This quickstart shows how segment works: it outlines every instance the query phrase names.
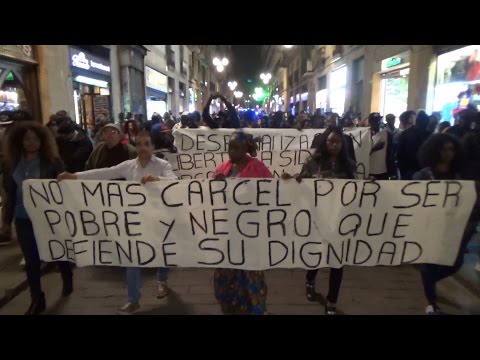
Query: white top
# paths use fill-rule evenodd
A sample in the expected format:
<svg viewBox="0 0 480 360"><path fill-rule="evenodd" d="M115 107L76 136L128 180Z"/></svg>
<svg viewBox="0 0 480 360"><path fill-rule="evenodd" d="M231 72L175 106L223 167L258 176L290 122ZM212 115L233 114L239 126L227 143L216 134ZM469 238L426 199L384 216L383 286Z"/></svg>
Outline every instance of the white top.
<svg viewBox="0 0 480 360"><path fill-rule="evenodd" d="M128 181L139 181L146 175L158 176L162 180L177 180L177 176L173 172L171 164L167 161L152 155L151 159L145 167L142 167L139 161L138 157L135 159L125 161L115 166L108 168L97 169L74 173L78 176L78 179L85 180L106 180L124 178Z"/></svg>
<svg viewBox="0 0 480 360"><path fill-rule="evenodd" d="M377 151L370 155L370 174L375 175L383 174L387 172L387 168L386 161L387 149L388 133L387 129L384 129L372 136L372 148L378 143L382 141L386 144L382 149Z"/></svg>

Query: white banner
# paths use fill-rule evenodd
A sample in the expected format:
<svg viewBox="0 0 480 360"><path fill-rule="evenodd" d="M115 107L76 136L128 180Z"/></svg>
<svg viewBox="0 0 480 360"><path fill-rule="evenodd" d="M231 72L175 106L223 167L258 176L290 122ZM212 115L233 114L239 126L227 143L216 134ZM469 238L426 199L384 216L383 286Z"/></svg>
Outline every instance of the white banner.
<svg viewBox="0 0 480 360"><path fill-rule="evenodd" d="M178 150L176 154L164 153L165 157L172 165L177 176L181 179L193 179L208 178L218 165L228 159L228 145L230 136L236 130L232 129L179 129L174 132L175 142ZM284 171L292 174L299 173L309 153L315 150L310 148L316 134L324 132L326 129L309 129L301 131L294 129L252 129L244 128L245 132L261 139L257 158L265 162L275 177L279 177ZM352 139L357 163L358 178L368 178L369 172L371 141L369 128L359 128L345 131Z"/></svg>
<svg viewBox="0 0 480 360"><path fill-rule="evenodd" d="M340 180L308 179L299 184L295 180L263 179L228 179L224 181L204 180L162 181L143 185L133 182L99 181L78 181L28 180L23 183L24 202L34 228L41 259L45 261L69 260L80 266L96 265L158 267L212 267L257 270L273 268L299 268L310 269L322 267L394 265L405 263L431 263L451 265L456 257L464 229L476 198L474 183L461 181L381 181L377 182Z"/></svg>
<svg viewBox="0 0 480 360"><path fill-rule="evenodd" d="M198 153L164 153L165 159L169 161L173 168L174 173L181 179L206 179L211 177L217 167L223 162L230 158L227 152L220 153L210 152L200 152ZM303 165L315 150L298 149L300 150L267 151L257 152L257 159L261 160L269 169L272 173L274 177L279 177L285 172L292 174L300 173ZM359 178L363 178L364 174L359 173ZM364 170L360 166L359 171Z"/></svg>

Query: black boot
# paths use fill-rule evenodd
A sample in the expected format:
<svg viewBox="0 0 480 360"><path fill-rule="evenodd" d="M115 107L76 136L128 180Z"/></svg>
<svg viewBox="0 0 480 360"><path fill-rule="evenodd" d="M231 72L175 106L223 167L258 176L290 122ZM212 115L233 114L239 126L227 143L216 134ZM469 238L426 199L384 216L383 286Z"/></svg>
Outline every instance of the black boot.
<svg viewBox="0 0 480 360"><path fill-rule="evenodd" d="M46 307L46 303L45 298L43 293L39 296L33 299L31 304L25 315L38 315L45 311Z"/></svg>
<svg viewBox="0 0 480 360"><path fill-rule="evenodd" d="M62 276L63 281L62 296L64 297L68 297L73 291L73 276L69 275L71 276Z"/></svg>
<svg viewBox="0 0 480 360"><path fill-rule="evenodd" d="M308 300L313 302L317 300L317 295L315 291L315 287L314 283L307 282L306 285L306 295Z"/></svg>

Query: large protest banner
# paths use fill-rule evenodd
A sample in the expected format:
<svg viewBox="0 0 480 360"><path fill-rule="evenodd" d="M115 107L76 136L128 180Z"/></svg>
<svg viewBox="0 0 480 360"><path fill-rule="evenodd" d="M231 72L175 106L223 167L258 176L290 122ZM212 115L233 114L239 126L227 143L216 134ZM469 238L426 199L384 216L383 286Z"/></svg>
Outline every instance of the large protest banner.
<svg viewBox="0 0 480 360"><path fill-rule="evenodd" d="M23 183L24 202L33 224L41 259L45 261L70 260L80 266L99 265L157 267L218 267L256 270L274 268L299 268L310 269L322 267L394 265L405 263L431 263L451 265L456 258L464 228L476 198L474 182L454 181L381 181L377 182L342 180L308 179L299 184L295 180L265 179L228 179L223 181L205 180L164 181L142 184L131 182L99 181L78 181L28 180Z"/></svg>
<svg viewBox="0 0 480 360"><path fill-rule="evenodd" d="M192 179L207 178L221 162L228 159L228 145L231 134L236 130L233 129L178 129L173 133L178 151L176 154L164 153L166 158L172 165L177 176L181 179ZM275 176L279 176L284 172L295 173L300 172L302 166L308 156L308 152L312 152L311 145L316 135L325 131L325 129L308 129L300 131L293 129L254 129L244 128L244 132L252 135L260 140L257 158L265 162ZM371 145L370 128L355 128L344 132L352 138L357 162L357 171L360 179L368 179Z"/></svg>

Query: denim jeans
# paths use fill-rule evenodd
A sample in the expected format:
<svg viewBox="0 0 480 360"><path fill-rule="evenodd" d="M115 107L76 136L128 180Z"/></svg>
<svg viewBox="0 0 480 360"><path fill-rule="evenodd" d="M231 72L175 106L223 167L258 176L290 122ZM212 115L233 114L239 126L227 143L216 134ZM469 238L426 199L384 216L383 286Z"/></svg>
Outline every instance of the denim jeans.
<svg viewBox="0 0 480 360"><path fill-rule="evenodd" d="M127 276L128 298L128 302L132 303L136 303L139 301L141 294L140 295L141 279L141 268L137 267L128 267L127 270ZM168 275L170 268L158 268L157 273L157 280L160 282L166 282L168 278Z"/></svg>
<svg viewBox="0 0 480 360"><path fill-rule="evenodd" d="M36 299L44 296L41 287L41 262L35 237L32 222L28 219L17 218L15 221L17 236L25 261L25 268L31 296L32 299ZM70 263L67 261L56 262L64 279L73 277L73 275Z"/></svg>

